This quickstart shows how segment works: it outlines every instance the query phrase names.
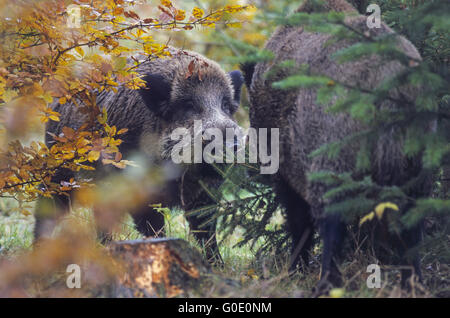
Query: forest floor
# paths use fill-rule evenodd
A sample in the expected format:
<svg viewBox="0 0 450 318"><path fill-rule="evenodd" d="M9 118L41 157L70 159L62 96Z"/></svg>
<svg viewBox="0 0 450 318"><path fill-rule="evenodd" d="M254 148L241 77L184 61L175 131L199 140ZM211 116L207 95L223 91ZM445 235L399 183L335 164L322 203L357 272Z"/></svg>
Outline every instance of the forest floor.
<svg viewBox="0 0 450 318"><path fill-rule="evenodd" d="M215 278L209 280L198 290L186 296L199 297L311 297L320 274L320 257L321 249L320 245L315 247L309 266L306 272L291 275L287 274L288 255L267 255L262 258L258 259L248 245L241 247L233 246L243 238L238 228L233 235L221 242L220 249L224 262L224 266L213 267ZM401 291L400 284L400 270L394 266L382 267L381 274L381 288L368 288L366 282L368 277L367 266L375 261L359 250L347 256L340 268L344 283L343 287L331 290L328 297L450 297L450 264L449 257L450 235L429 237L422 255L423 284L416 283L410 292ZM27 216L17 213L13 213L8 216L0 215L0 258L10 258L24 251L30 249L32 240L33 215ZM187 240L192 246L202 252L201 248L190 233L188 225L183 215L179 210L171 213L166 230L169 237L175 237ZM134 228L130 217L123 222L122 229L115 234L114 240L128 240L142 237ZM92 225L90 211L79 209L67 218L76 218Z"/></svg>

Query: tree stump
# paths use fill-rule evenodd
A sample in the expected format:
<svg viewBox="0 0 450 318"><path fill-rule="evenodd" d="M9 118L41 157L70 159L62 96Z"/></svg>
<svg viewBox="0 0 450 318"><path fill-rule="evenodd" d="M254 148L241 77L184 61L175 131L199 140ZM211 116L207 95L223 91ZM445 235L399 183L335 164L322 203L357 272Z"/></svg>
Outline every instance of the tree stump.
<svg viewBox="0 0 450 318"><path fill-rule="evenodd" d="M210 273L210 267L203 259L199 252L191 248L186 241L179 239L151 239L113 242L108 248L113 258L119 266L119 273L117 281L112 290L112 297L173 297L183 295L188 291L197 288L200 284L204 275Z"/></svg>

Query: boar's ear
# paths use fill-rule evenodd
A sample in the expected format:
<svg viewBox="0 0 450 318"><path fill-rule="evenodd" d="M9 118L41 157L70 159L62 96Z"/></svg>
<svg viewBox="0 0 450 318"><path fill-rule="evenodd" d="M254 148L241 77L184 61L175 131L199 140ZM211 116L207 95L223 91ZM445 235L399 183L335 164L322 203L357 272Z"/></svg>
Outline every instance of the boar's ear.
<svg viewBox="0 0 450 318"><path fill-rule="evenodd" d="M170 99L171 87L170 83L160 74L148 74L142 79L146 81L146 87L139 90L139 92L145 103L148 108L154 112L158 114L164 113L164 109Z"/></svg>
<svg viewBox="0 0 450 318"><path fill-rule="evenodd" d="M241 72L242 71L236 70L231 72L230 71L229 75L231 78L232 84L234 88L234 101L238 103L239 105L240 101L240 97L242 84L244 83L244 78Z"/></svg>

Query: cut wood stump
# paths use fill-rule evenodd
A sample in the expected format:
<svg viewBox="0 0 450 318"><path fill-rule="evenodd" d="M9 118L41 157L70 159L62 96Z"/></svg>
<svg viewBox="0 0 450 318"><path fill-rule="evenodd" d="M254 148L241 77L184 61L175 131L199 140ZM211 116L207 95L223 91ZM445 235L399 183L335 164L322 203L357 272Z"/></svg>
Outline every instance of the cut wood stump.
<svg viewBox="0 0 450 318"><path fill-rule="evenodd" d="M200 253L189 246L186 241L179 239L165 239L150 239L127 241L112 242L108 248L113 258L117 263L120 269L117 281L112 290L112 297L170 297L181 296L191 290L198 288L206 274L209 274L211 270L209 265L204 260Z"/></svg>

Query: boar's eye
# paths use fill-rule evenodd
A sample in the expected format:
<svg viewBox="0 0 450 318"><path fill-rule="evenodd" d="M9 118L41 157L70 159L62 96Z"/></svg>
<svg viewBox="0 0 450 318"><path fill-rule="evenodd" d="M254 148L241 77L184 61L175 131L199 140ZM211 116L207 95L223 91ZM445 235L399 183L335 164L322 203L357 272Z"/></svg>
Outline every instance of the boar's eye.
<svg viewBox="0 0 450 318"><path fill-rule="evenodd" d="M179 112L183 114L185 115L183 116L189 116L199 112L199 107L197 103L192 99L184 99L179 101L178 101L175 108L173 108L174 111L178 113Z"/></svg>

